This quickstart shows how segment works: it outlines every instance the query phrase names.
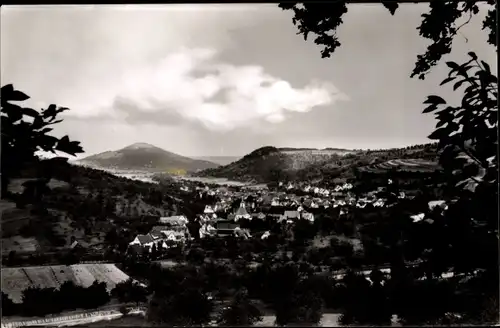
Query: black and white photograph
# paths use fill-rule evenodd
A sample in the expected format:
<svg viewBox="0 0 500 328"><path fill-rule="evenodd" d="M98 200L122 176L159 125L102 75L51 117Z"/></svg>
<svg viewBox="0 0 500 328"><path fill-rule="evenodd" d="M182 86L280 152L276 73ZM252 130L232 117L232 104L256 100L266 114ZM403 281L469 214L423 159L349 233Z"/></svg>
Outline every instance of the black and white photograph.
<svg viewBox="0 0 500 328"><path fill-rule="evenodd" d="M305 2L106 4L3 4L0 10L1 194L1 328L38 327L213 327L226 326L255 327L433 326L500 325L499 246L497 0L363 1L330 1Z"/></svg>

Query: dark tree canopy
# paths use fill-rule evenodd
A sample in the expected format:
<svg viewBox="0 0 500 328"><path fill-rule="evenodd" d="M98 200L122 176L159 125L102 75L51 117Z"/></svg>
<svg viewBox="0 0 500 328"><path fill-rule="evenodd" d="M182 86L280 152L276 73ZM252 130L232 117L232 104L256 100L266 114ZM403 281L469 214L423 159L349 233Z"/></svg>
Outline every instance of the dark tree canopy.
<svg viewBox="0 0 500 328"><path fill-rule="evenodd" d="M252 326L256 323L262 320L262 314L258 307L248 298L248 293L246 289L241 289L243 290L238 291L234 297L234 299L228 307L222 310L217 321L220 326Z"/></svg>

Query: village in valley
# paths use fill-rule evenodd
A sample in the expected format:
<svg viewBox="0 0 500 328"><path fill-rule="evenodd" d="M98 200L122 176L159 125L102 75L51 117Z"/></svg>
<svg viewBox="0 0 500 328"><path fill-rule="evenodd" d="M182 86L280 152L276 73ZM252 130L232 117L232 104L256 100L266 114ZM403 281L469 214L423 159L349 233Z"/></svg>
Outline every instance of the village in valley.
<svg viewBox="0 0 500 328"><path fill-rule="evenodd" d="M397 200L411 200L419 193L415 191L388 191L392 183L392 179L387 179L387 187L380 186L374 190L359 194L353 193L353 183L343 183L330 188L324 188L301 182L279 182L277 188L270 190L267 186L259 185L252 186L206 185L181 180L180 192L206 204L202 210L189 220L183 213L167 217L159 217L156 225L146 234L139 234L128 244L127 255L157 261L169 258L167 250L171 248L189 249L202 239L215 239L229 237L243 240L256 239L265 240L273 234L280 234L284 231L292 232L288 237L293 239L293 227L299 222L308 224L312 227L315 223L315 215L323 220L351 222L349 215L352 211L369 213L381 208L393 206ZM362 253L363 249L359 232L353 232L347 238L344 234L341 241L350 243L355 252ZM429 200L427 210L432 212L436 209L441 210L448 208L445 200ZM412 222L433 222L423 213L407 215ZM259 261L255 256L250 260ZM196 227L190 230L187 226ZM360 227L353 227L355 231Z"/></svg>
<svg viewBox="0 0 500 328"><path fill-rule="evenodd" d="M417 201L425 205L419 207L420 213L414 209L407 209L406 219L413 224L427 225L447 207L446 202L432 197L432 185L426 190L417 190L415 183L418 179L419 173L412 179L401 180L396 171L383 174L366 188L364 181L353 179L337 179L338 184L316 184L304 181L279 181L267 184L228 184L200 182L195 179L186 180L179 178L154 183L114 176L88 167L80 167L80 174L103 174L115 184L122 183L128 189L143 186L140 196L129 194L133 198L124 205L113 199L114 210L108 203L112 198L97 195L91 198L83 191L95 188L95 180L89 180L79 188L81 196L73 201L89 203L86 207L76 206L96 215L95 228L107 230L104 234L89 227L93 234L104 237L101 241L92 242L89 235L65 235L66 245L29 251L10 252L3 257L6 268L2 269L4 293L17 302L22 302L25 289L33 285L43 289L70 281L92 287L92 276L104 285L112 298L101 305L118 311L118 307L130 301L142 303L151 297L151 269L156 266L169 270L186 270L189 266L220 267L241 274L253 275L266 266L280 266L292 261L316 275L330 279L342 279L351 267L356 267L370 282L374 268L387 278L391 270L391 252L380 245L381 230L370 231L371 226L383 224L379 219L384 215L390 217L392 210L403 202ZM164 208L172 195L180 206L174 206L167 216L141 212L144 208L122 210L144 201L153 203L152 198L160 196ZM68 191L71 186L59 180L54 180L51 198ZM120 288L143 288L144 296L117 296ZM211 286L213 295L225 304L227 296L223 296L217 286ZM128 315L136 316L146 309L137 306L128 308ZM442 272L442 278L450 278L454 273ZM419 259L407 259L407 263L419 264ZM23 194L12 193L18 197L26 194L28 189L24 188ZM135 216L135 222L132 226L127 222ZM145 190L155 197L143 194ZM225 288L242 288L237 285ZM35 266L43 261L45 266Z"/></svg>
<svg viewBox="0 0 500 328"><path fill-rule="evenodd" d="M261 222L260 226L270 226L282 223L291 225L299 219L314 223L314 214L330 208L339 208L339 217L349 212L349 207L365 208L368 204L374 207L383 207L385 200L376 196L377 192L385 191L383 187L358 198L348 191L352 189L352 184L348 183L337 186L332 190L306 185L301 188L298 184L279 182L279 190L272 192L268 188L242 187L194 187L192 191L194 197L213 199L212 203L206 205L202 213L198 213L193 220L199 224L199 238L230 236L248 239L258 237L262 239L268 238L271 230L249 229L250 221ZM188 219L181 213L179 215L159 218L158 223L147 235L139 235L130 243L131 251L140 254L144 252L151 253L153 249L168 248L173 242L182 243L192 239L187 228ZM190 189L186 186L181 186L180 190L189 194ZM301 190L301 196L295 195L294 190ZM397 197L404 198L406 193L401 192ZM258 223L253 225L259 227Z"/></svg>
<svg viewBox="0 0 500 328"><path fill-rule="evenodd" d="M1 234L1 328L39 327L134 327L305 326L309 327L494 325L499 322L498 144L497 25L496 0L413 3L382 1L374 5L340 1L309 3L136 6L1 6L2 61L0 206Z"/></svg>

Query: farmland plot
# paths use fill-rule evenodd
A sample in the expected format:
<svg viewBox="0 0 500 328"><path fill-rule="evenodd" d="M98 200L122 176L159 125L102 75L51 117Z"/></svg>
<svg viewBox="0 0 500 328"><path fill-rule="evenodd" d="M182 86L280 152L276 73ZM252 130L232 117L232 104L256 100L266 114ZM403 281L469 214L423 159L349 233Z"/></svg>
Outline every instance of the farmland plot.
<svg viewBox="0 0 500 328"><path fill-rule="evenodd" d="M114 264L99 264L101 265L86 264L88 272L92 275L93 279L100 281L105 282L109 290L115 287L117 283L127 280L128 276L123 272L117 268Z"/></svg>
<svg viewBox="0 0 500 328"><path fill-rule="evenodd" d="M396 169L399 171L424 172L430 172L434 171L440 167L437 163L425 160L419 159L394 159L382 163L369 165L359 169L362 171L373 173L382 173L392 169Z"/></svg>
<svg viewBox="0 0 500 328"><path fill-rule="evenodd" d="M28 278L28 277L21 268L10 268L6 269L2 268L1 273L2 291L8 294L11 299L15 302L20 303L22 295L22 291L32 286L32 282Z"/></svg>
<svg viewBox="0 0 500 328"><path fill-rule="evenodd" d="M85 287L90 286L95 280L106 283L108 291L114 288L117 284L130 278L113 264L78 264L76 265L67 266L61 265L18 268L2 268L1 273L2 285L2 289L14 302L18 303L22 302L22 291L30 287L49 288L58 288L66 281L72 281L76 284Z"/></svg>
<svg viewBox="0 0 500 328"><path fill-rule="evenodd" d="M2 238L2 252L7 253L11 251L15 251L19 253L22 252L33 252L37 251L40 247L40 245L36 239L37 238L31 237L26 238L19 236L14 236L10 238Z"/></svg>
<svg viewBox="0 0 500 328"><path fill-rule="evenodd" d="M74 274L73 269L69 266L52 266L50 268L52 272L54 278L60 286L64 282L68 281L72 281L75 285L79 285L76 277Z"/></svg>
<svg viewBox="0 0 500 328"><path fill-rule="evenodd" d="M50 266L46 266L44 267L28 267L21 269L26 272L26 274L30 279L34 287L49 288L58 288L59 284L55 280L51 270Z"/></svg>

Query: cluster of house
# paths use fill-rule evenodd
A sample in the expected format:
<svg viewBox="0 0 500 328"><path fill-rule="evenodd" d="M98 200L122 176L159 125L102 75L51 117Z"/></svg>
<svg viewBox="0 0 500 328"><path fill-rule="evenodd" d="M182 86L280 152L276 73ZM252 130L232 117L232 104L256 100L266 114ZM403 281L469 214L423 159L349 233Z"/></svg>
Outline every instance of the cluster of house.
<svg viewBox="0 0 500 328"><path fill-rule="evenodd" d="M248 220L266 220L267 217L273 218L277 222L293 223L297 220L306 220L312 222L314 221L314 214L305 211L303 207L299 206L296 210L285 210L283 214L267 214L260 212L248 213L246 206L247 202L242 200L239 207L232 213L228 214L226 219L219 219L211 206L206 206L204 213L198 216L198 220L202 224L199 230L200 238L203 238L213 236L226 236L231 235L246 238L250 238L251 236L249 231L240 227L239 221L243 219ZM250 202L252 205L252 209L256 207L254 202ZM264 239L270 234L268 233L263 235Z"/></svg>
<svg viewBox="0 0 500 328"><path fill-rule="evenodd" d="M132 242L129 243L129 250L140 254L145 251L152 252L154 248L158 249L167 249L171 247L176 247L181 243L183 243L190 238L189 232L187 227L188 219L184 216L179 216L163 217L159 218L158 225L152 228L149 233L137 235Z"/></svg>
<svg viewBox="0 0 500 328"><path fill-rule="evenodd" d="M240 227L240 220L265 220L269 217L278 222L292 223L298 220L314 221L314 214L304 209L317 209L333 207L340 207L340 215L346 215L351 207L364 208L370 204L374 207L385 207L386 200L376 195L385 188L379 188L360 197L356 197L350 190L354 187L348 183L336 186L332 189L321 188L308 185L301 187L290 183L284 188L288 190L299 189L310 194L303 196L298 196L292 193L280 191L272 192L261 190L230 190L226 187L209 188L208 186L191 188L195 191L196 197L202 198L214 195L216 200L212 205L206 205L202 213L198 214L195 219L201 225L198 232L201 239L212 236L236 236L244 238L251 238L250 232ZM144 235L139 235L129 244L130 248L137 250L141 249L166 248L174 247L190 238L187 226L188 220L185 216L160 217L158 226L153 227L149 233ZM295 210L285 210L280 214L262 213L263 208L282 207ZM401 199L409 197L402 191L397 197ZM240 202L239 208L233 209L234 202ZM269 232L262 234L262 238L268 238ZM181 187L185 191L190 191L189 187Z"/></svg>
<svg viewBox="0 0 500 328"><path fill-rule="evenodd" d="M334 192L338 192L351 190L353 187L353 185L349 183L345 183L341 185L337 185L332 189L331 190L326 188L316 187L309 185L303 186L305 187L301 187L298 185L294 185L293 183L289 183L286 187L287 190L300 189L305 192L307 193L311 192L317 195L321 195L327 197ZM281 181L279 184L280 187L284 185Z"/></svg>
<svg viewBox="0 0 500 328"><path fill-rule="evenodd" d="M428 204L428 208L431 212L432 211L436 209L440 209L442 211L446 211L448 208L448 204L443 200L435 200L433 201L429 201ZM425 222L431 224L435 221L431 218L426 218L426 214L424 213L418 213L420 214L411 215L410 217L413 221L414 222Z"/></svg>
<svg viewBox="0 0 500 328"><path fill-rule="evenodd" d="M229 211L234 201L240 199L245 199L245 204L247 208L253 209L258 206L261 207L295 207L302 206L315 209L322 208L349 206L357 206L362 208L371 203L376 207L383 207L385 203L384 199L374 199L373 195L368 195L368 197L357 199L350 191L354 186L349 183L338 185L331 189L308 185L302 186L298 184L289 183L285 186L283 182L278 183L285 191L272 192L260 190L251 190L229 191L227 187L219 187L212 189L207 186L194 188L200 198L207 196L215 196L219 199L212 207L213 212ZM298 196L289 192L294 190L301 190L309 195ZM187 191L187 187L180 187ZM211 214L206 210L204 214Z"/></svg>

